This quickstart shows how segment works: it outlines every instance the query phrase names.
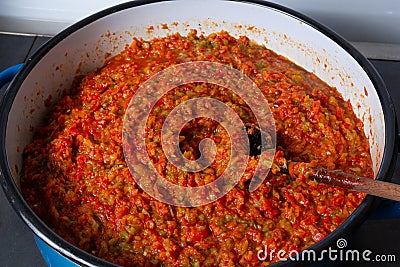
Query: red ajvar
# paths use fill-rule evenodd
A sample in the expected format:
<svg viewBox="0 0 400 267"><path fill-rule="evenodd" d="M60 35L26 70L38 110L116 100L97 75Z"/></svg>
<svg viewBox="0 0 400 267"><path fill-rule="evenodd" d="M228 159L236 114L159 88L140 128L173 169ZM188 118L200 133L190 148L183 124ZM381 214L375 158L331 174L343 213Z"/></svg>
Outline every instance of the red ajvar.
<svg viewBox="0 0 400 267"><path fill-rule="evenodd" d="M24 197L35 212L57 233L68 241L94 255L120 265L128 266L258 266L276 261L277 257L260 262L256 253L267 245L270 250L303 250L321 240L339 226L359 205L365 195L308 180L303 177L293 178L281 173L275 166L258 189L250 194L247 187L259 156L251 157L246 171L238 185L221 199L210 204L195 208L175 207L159 202L142 191L131 176L123 156L121 137L124 113L131 98L141 83L159 71L177 63L201 60L221 62L237 68L253 80L268 100L275 119L277 134L277 158L282 157L296 161L311 162L319 166L369 177L373 174L368 141L363 132L363 124L354 114L351 106L336 90L288 60L243 36L237 39L224 32L215 33L208 36L199 35L193 30L186 37L175 34L146 41L136 39L119 54L101 68L80 79L55 106L49 114L43 127L38 127L33 142L25 148L21 185ZM223 171L228 158L229 139L225 131L212 120L199 118L189 123L182 131L181 148L187 158L194 159L198 157L197 142L206 137L212 138L218 147L217 160L207 169L199 173L185 173L176 169L165 160L160 143L160 129L166 114L178 104L190 98L207 95L230 103L245 122L253 122L253 117L240 99L229 91L208 84L190 84L178 88L164 96L154 108L147 125L147 148L154 164L165 178L182 185L193 186L207 183L217 178Z"/></svg>

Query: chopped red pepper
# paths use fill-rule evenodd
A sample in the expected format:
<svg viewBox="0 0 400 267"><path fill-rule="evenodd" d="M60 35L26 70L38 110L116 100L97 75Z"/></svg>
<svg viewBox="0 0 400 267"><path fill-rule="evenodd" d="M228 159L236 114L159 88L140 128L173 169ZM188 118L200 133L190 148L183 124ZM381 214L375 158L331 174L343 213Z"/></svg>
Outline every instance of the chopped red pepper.
<svg viewBox="0 0 400 267"><path fill-rule="evenodd" d="M124 266L259 266L276 261L277 257L261 262L256 253L267 244L271 250L301 251L321 240L339 226L359 205L365 195L308 180L302 177L294 179L274 168L258 189L250 194L247 185L257 164L258 156L252 157L240 183L224 197L210 204L195 208L176 207L161 203L143 192L130 174L123 155L121 136L124 114L130 100L139 86L148 78L171 65L189 61L208 60L228 64L248 75L258 86L268 100L276 122L277 140L276 162L284 157L296 161L312 162L317 165L369 177L373 175L368 141L362 130L362 123L354 114L350 106L336 90L285 58L244 37L236 39L226 32L214 33L208 36L199 35L193 30L186 37L177 34L145 41L136 39L118 55L111 59L101 68L80 79L65 97L58 101L46 121L45 126L38 128L34 141L25 148L21 184L23 195L34 211L53 229L68 241L96 256ZM197 173L187 173L180 171L167 160L161 149L160 130L167 114L180 103L192 98L206 96L215 98L231 105L245 123L256 123L249 107L232 92L216 85L195 83L178 87L162 97L150 114L146 130L147 148L156 169L170 182L187 186L199 186L215 180L222 174L228 163L231 143L228 134L213 120L198 118L190 122L182 129L180 147L186 157L193 160L199 157L198 144L203 138L211 138L217 145L216 159L209 168Z"/></svg>

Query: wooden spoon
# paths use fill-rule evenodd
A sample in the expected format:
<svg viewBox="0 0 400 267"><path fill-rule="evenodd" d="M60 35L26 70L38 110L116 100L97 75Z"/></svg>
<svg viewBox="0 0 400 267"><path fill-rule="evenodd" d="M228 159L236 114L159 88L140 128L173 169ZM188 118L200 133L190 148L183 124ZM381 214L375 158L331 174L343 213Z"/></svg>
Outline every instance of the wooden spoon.
<svg viewBox="0 0 400 267"><path fill-rule="evenodd" d="M331 170L319 167L303 167L303 173L305 177L327 184L344 188L354 191L360 192L392 200L400 201L400 185L392 183L377 180L360 176L358 176L343 172L339 170ZM290 170L295 170L297 165L307 166L308 163L296 162L287 162L286 166L279 166L281 171L289 173L292 177L296 177L296 172Z"/></svg>
<svg viewBox="0 0 400 267"><path fill-rule="evenodd" d="M311 166L311 164L302 162L294 162L288 161L284 158L280 158L277 163L282 173L287 173L293 177L297 177L301 173L306 177L323 183L348 189L354 191L360 192L397 201L400 201L400 185L396 184L350 174L337 170L331 170L323 168ZM249 137L250 147L250 155L259 155L262 151L261 142L262 134L258 128L253 125L246 125L246 129Z"/></svg>

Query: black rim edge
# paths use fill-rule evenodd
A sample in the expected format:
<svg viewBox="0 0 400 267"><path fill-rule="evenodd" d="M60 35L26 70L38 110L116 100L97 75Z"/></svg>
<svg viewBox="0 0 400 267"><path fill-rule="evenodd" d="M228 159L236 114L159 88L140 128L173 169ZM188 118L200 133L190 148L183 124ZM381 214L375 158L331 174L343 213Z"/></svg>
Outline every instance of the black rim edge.
<svg viewBox="0 0 400 267"><path fill-rule="evenodd" d="M340 35L318 22L296 11L278 4L259 0L225 0L228 1L255 4L265 7L272 8L303 21L335 42L359 63L363 68L373 84L379 97L384 114L385 126L385 144L381 165L377 174L377 179L385 179L384 174L391 176L394 168L394 163L397 156L395 149L398 142L397 133L397 125L394 104L380 75L370 61ZM83 264L93 264L97 266L116 266L76 247L64 240L45 225L28 206L15 184L8 166L4 159L0 163L2 179L0 181L8 199L17 213L39 238L46 242L55 244L52 248L76 263ZM117 5L94 14L70 26L53 37L32 56L22 68L6 90L0 105L0 139L1 157L6 160L5 143L5 135L9 112L19 88L28 74L41 59L46 54L56 45L71 34L101 18L129 8L160 2L169 2L174 0L138 0ZM364 220L368 213L368 209L373 203L376 198L368 195L353 214L333 232L321 241L308 248L318 251L330 244L341 233L351 229L355 222ZM288 262L278 262L272 266L279 266ZM78 257L67 257L72 254ZM394 144L393 147L386 144Z"/></svg>

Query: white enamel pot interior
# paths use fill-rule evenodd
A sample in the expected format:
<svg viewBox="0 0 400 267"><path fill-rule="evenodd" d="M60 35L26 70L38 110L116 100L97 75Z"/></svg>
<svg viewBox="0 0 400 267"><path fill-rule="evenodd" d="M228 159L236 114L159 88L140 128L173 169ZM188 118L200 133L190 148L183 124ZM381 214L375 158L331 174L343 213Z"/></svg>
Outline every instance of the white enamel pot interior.
<svg viewBox="0 0 400 267"><path fill-rule="evenodd" d="M376 179L388 178L392 173L396 154L397 132L394 107L381 79L371 64L358 52L344 40L322 25L298 13L271 3L260 1L243 2L241 1L195 0L175 1L136 1L116 6L89 17L70 27L54 37L37 52L24 66L8 88L1 105L1 123L0 132L2 184L8 198L16 211L38 237L51 248L70 260L79 264L100 266L109 264L80 250L66 242L52 231L32 212L23 199L19 190L19 173L21 169L23 148L32 140L33 129L41 123L44 116L49 109L45 103L57 101L62 95L63 90L69 88L75 76L87 73L101 66L106 60L120 51L131 42L133 36L147 39L176 32L186 35L190 29L195 28L201 33L209 33L224 30L237 37L244 35L288 58L309 71L313 72L330 85L336 87L346 100L350 101L356 114L364 122L364 130L369 140ZM364 219L373 201L373 197L367 197L356 211L335 231L312 248L318 251L327 246L350 230ZM148 31L148 26L154 26L154 31ZM169 29L165 29L160 24L166 24Z"/></svg>

